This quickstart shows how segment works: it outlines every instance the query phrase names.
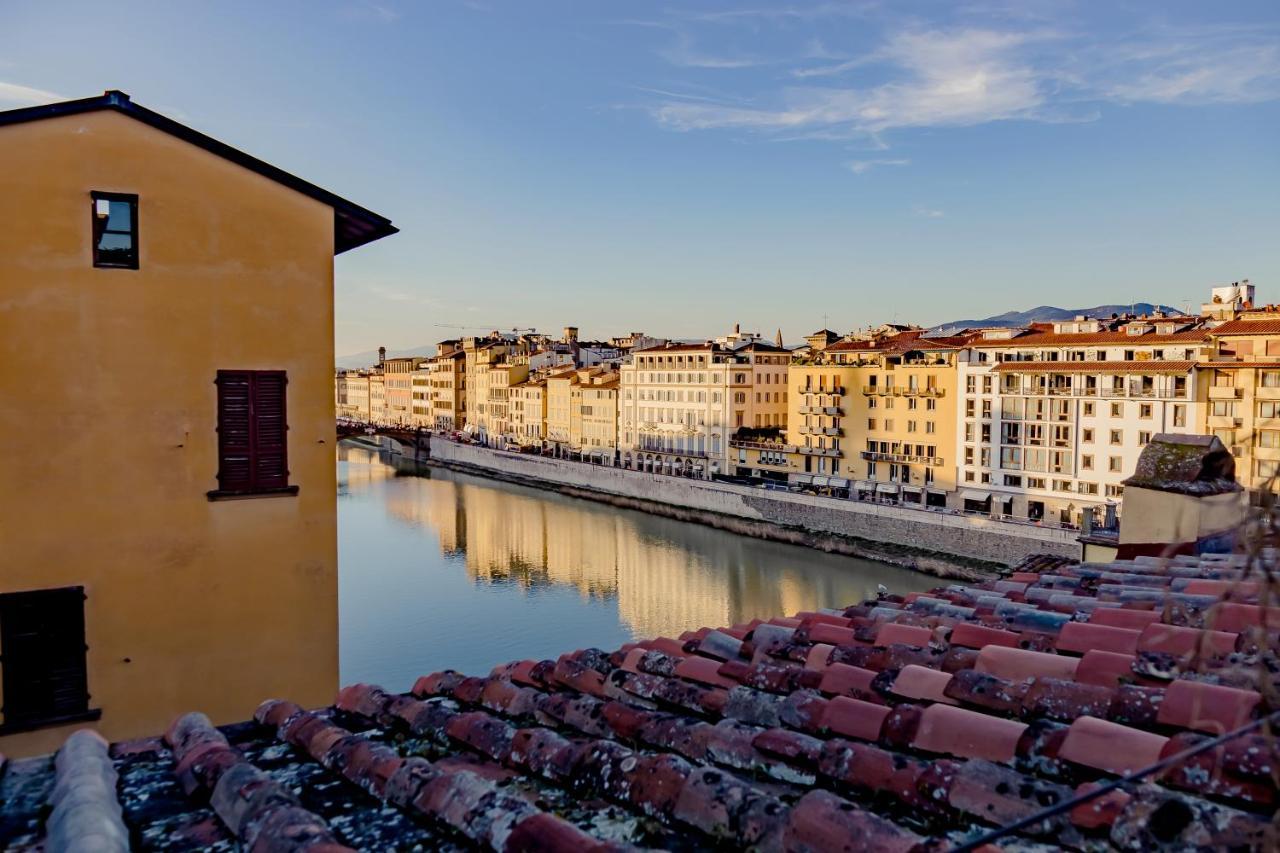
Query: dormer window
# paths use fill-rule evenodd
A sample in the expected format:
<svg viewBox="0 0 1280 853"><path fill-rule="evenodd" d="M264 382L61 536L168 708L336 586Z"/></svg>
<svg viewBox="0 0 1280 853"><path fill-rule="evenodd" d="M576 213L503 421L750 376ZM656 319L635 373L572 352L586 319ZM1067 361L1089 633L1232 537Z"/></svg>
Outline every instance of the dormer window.
<svg viewBox="0 0 1280 853"><path fill-rule="evenodd" d="M93 266L99 268L138 269L138 223L137 214L138 196L130 194L92 192Z"/></svg>

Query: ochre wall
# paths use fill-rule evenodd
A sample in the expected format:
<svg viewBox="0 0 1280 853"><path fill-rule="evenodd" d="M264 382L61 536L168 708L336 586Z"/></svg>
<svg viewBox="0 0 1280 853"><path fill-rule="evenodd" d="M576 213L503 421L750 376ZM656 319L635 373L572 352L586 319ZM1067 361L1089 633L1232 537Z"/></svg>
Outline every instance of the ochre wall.
<svg viewBox="0 0 1280 853"><path fill-rule="evenodd" d="M337 606L333 378L333 213L328 206L116 112L102 111L0 128L4 222L0 235L0 592L71 585L85 585L90 707L103 709L99 729L111 739L158 733L182 710L203 710L218 723L248 718L261 699L286 696L307 706L330 702L337 680ZM298 496L210 502L205 493L217 485L215 375L218 368L283 369L288 372L289 465ZM92 266L90 191L136 192L139 200L140 270L96 269ZM64 726L0 738L0 752L19 755L50 750L67 736Z"/></svg>

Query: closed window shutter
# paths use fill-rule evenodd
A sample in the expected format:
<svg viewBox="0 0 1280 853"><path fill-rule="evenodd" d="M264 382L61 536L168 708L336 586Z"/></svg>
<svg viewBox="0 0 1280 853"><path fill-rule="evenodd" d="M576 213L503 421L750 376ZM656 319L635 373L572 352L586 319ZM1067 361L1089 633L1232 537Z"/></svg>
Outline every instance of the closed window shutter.
<svg viewBox="0 0 1280 853"><path fill-rule="evenodd" d="M287 379L283 371L260 371L253 374L253 418L254 440L253 472L254 488L261 489L285 488L288 484L287 453L286 390Z"/></svg>
<svg viewBox="0 0 1280 853"><path fill-rule="evenodd" d="M218 482L222 491L247 491L253 489L252 474L253 440L252 417L253 381L251 371L218 371L217 380L218 441L219 453Z"/></svg>
<svg viewBox="0 0 1280 853"><path fill-rule="evenodd" d="M224 370L217 374L218 401L219 489L228 492L253 492L288 487L286 395L287 378L285 371L246 371Z"/></svg>
<svg viewBox="0 0 1280 853"><path fill-rule="evenodd" d="M86 713L88 709L87 677L85 660L84 595L82 587L71 587L0 595L0 661L3 673L5 725L18 725Z"/></svg>

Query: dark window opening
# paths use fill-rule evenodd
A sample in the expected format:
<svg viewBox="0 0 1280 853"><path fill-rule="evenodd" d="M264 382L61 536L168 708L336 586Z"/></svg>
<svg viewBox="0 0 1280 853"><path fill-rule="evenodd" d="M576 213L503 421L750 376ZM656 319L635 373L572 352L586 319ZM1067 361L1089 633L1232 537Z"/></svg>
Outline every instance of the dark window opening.
<svg viewBox="0 0 1280 853"><path fill-rule="evenodd" d="M97 718L101 712L90 710L87 683L84 608L85 595L82 586L0 594L0 671L2 675L4 696L2 733L25 730L45 725Z"/></svg>
<svg viewBox="0 0 1280 853"><path fill-rule="evenodd" d="M212 498L267 494L295 494L298 488L288 484L286 397L287 378L285 371L220 370L216 376L219 452L218 489L207 495Z"/></svg>
<svg viewBox="0 0 1280 853"><path fill-rule="evenodd" d="M111 268L138 269L138 196L129 194L92 192L93 262L95 267Z"/></svg>

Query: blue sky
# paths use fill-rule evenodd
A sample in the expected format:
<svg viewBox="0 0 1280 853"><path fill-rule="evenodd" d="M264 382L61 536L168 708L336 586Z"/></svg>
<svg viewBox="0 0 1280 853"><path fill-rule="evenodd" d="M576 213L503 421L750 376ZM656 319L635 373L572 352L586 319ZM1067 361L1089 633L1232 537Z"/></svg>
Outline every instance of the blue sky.
<svg viewBox="0 0 1280 853"><path fill-rule="evenodd" d="M665 3L328 0L309 2L5 2L0 40L0 109L119 88L150 106L393 218L403 233L337 259L337 352L412 346L488 328L579 326L595 337L635 330L676 337L708 337L736 323L793 340L825 324L843 331L890 320L932 323L1048 304L1070 307L1136 300L1199 301L1211 284L1249 277L1267 302L1280 298L1280 7L1275 3L813 2Z"/></svg>

